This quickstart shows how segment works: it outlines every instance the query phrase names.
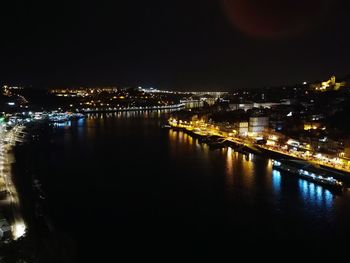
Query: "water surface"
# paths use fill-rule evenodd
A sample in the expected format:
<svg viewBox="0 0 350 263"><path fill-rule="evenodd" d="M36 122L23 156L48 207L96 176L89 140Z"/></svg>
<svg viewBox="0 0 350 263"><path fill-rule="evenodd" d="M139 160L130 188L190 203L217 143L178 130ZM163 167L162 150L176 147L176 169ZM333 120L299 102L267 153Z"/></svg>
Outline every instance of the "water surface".
<svg viewBox="0 0 350 263"><path fill-rule="evenodd" d="M349 194L336 195L320 186L272 169L271 160L254 154L243 155L230 148L214 151L183 132L160 129L161 120L167 116L159 112L135 113L100 114L90 115L84 120L75 121L66 126L55 127L52 134L39 142L35 153L30 157L35 164L46 191L49 214L55 230L71 248L78 259L94 256L107 255L116 256L126 249L134 251L145 248L151 253L162 251L204 251L212 249L234 250L237 242L243 246L255 245L276 246L292 241L300 247L311 248L317 252L328 246L334 246L349 235L350 203Z"/></svg>

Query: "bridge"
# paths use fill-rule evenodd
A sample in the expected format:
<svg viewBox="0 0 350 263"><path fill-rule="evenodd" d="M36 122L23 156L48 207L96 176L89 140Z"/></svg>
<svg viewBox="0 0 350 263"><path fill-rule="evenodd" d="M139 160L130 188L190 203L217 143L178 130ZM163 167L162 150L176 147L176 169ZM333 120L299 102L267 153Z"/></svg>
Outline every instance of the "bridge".
<svg viewBox="0 0 350 263"><path fill-rule="evenodd" d="M228 92L212 91L189 91L185 92L178 92L181 93L188 94L192 94L196 96L200 96L199 97L203 96L203 97L208 95L213 97L215 98L219 98L224 96L228 94Z"/></svg>

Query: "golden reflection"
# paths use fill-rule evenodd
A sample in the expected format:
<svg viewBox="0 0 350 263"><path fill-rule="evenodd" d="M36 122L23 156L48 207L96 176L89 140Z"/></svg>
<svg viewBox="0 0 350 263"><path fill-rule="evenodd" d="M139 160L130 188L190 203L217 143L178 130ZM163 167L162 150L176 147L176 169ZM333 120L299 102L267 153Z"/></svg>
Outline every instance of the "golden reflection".
<svg viewBox="0 0 350 263"><path fill-rule="evenodd" d="M279 192L279 183L277 183L277 181L280 182L280 178L279 173L275 173L278 171L273 170L272 163L272 159L268 159L266 166L266 174L268 175L266 178L266 184L272 186L273 189L277 192Z"/></svg>
<svg viewBox="0 0 350 263"><path fill-rule="evenodd" d="M268 159L268 162L266 168L267 174L272 174L273 169L272 164L272 159Z"/></svg>
<svg viewBox="0 0 350 263"><path fill-rule="evenodd" d="M173 130L169 130L169 134L170 142L176 142L177 138L177 132Z"/></svg>
<svg viewBox="0 0 350 263"><path fill-rule="evenodd" d="M178 135L178 140L181 140L182 141L184 137L184 136L183 132L179 132Z"/></svg>
<svg viewBox="0 0 350 263"><path fill-rule="evenodd" d="M228 147L226 151L226 183L230 186L234 185L233 184L233 158L234 158L232 154L233 152L231 147Z"/></svg>
<svg viewBox="0 0 350 263"><path fill-rule="evenodd" d="M169 130L169 136L171 143L185 143L189 145L194 145L195 141L195 139L191 136L181 131L177 131Z"/></svg>
<svg viewBox="0 0 350 263"><path fill-rule="evenodd" d="M209 150L209 146L206 144L205 143L202 147L203 150L205 154L208 154Z"/></svg>
<svg viewBox="0 0 350 263"><path fill-rule="evenodd" d="M188 134L184 133L182 133L183 137L182 141L183 139L182 143L185 142L187 143L188 141L188 136L189 138Z"/></svg>
<svg viewBox="0 0 350 263"><path fill-rule="evenodd" d="M268 159L268 165L267 166L269 169L272 168L272 159Z"/></svg>
<svg viewBox="0 0 350 263"><path fill-rule="evenodd" d="M242 169L244 178L245 184L247 187L247 188L251 188L253 181L254 168L253 163L249 158L249 154L248 157L248 159L245 154L241 154L239 157L241 161L242 165Z"/></svg>
<svg viewBox="0 0 350 263"><path fill-rule="evenodd" d="M191 145L193 145L193 138L190 136L188 136L188 143Z"/></svg>
<svg viewBox="0 0 350 263"><path fill-rule="evenodd" d="M95 122L94 120L94 116L92 115L90 116L88 116L90 117L86 119L86 126L84 130L86 135L88 139L90 139L94 137L96 133L96 129L94 127Z"/></svg>
<svg viewBox="0 0 350 263"><path fill-rule="evenodd" d="M184 138L184 136L182 132L171 130L169 130L169 136L170 142L176 149L176 147L179 142L183 142Z"/></svg>

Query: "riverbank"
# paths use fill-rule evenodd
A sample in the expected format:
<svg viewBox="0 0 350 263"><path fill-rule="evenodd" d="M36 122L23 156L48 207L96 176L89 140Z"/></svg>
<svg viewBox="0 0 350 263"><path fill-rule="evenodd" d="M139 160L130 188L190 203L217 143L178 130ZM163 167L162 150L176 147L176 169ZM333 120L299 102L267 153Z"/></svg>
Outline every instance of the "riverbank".
<svg viewBox="0 0 350 263"><path fill-rule="evenodd" d="M140 107L120 108L122 107L116 108L89 108L77 109L77 112L82 113L99 113L118 112L136 111L163 110L169 110L173 109L176 110L180 109L185 108L185 104L184 103L180 103L180 104L169 105L163 106L148 106Z"/></svg>
<svg viewBox="0 0 350 263"><path fill-rule="evenodd" d="M285 176L272 169L272 164L267 158L252 154L242 155L229 148L213 151L206 145L184 133L160 129L160 124L168 117L155 115L147 118L141 114L123 114L122 117L102 115L88 116L85 120L73 121L69 127L53 127L42 132L43 136L18 151L16 158L17 171L28 169L27 175L18 176L28 181L22 185L32 192L31 175L38 179L43 188L48 214L55 224L52 232L39 222L36 230L24 212L34 213L35 202L27 199L22 203L32 202L23 211L28 227L28 232L21 248L11 250L17 255L33 255L42 262L70 262L75 262L106 261L119 253L145 249L153 251L155 246L174 254L185 243L189 250L195 249L199 251L211 249L214 239L217 248L233 247L237 239L245 244L253 241L257 244L284 243L289 240L298 240L299 247L310 249L310 245L321 251L319 246L347 236L350 200L346 193L341 198L324 188L292 176ZM96 231L90 232L92 226L96 226ZM34 223L38 221L33 214Z"/></svg>
<svg viewBox="0 0 350 263"><path fill-rule="evenodd" d="M18 188L18 182L14 171L14 167L16 163L16 158L15 153L21 146L26 137L25 126L19 125L9 126L5 124L1 125L0 137L0 154L1 158L0 169L0 178L3 183L2 188L4 193L1 197L0 206L2 225L0 240L1 251L0 257L5 257L12 254L6 252L21 243L26 233L27 228L26 221L23 216L22 205L22 199L21 194Z"/></svg>
<svg viewBox="0 0 350 263"><path fill-rule="evenodd" d="M254 154L263 155L269 158L276 159L297 160L301 160L305 161L304 159L289 155L282 152L273 150L258 144L249 143L242 140L231 138L227 138L219 134L211 135L202 134L186 128L184 127L180 127L170 126L171 129L184 132L192 137L197 139L201 143L206 143L210 149L218 149L228 147L230 147L239 152L245 154L253 153ZM350 186L350 173L329 166L323 165L319 165L323 171L327 171L330 175L336 179L340 180L346 184L346 186Z"/></svg>
<svg viewBox="0 0 350 263"><path fill-rule="evenodd" d="M26 226L25 233L23 236L6 244L1 247L0 262L15 262L19 261L28 262L73 262L74 257L70 255L72 259L66 260L62 259L60 255L62 246L69 254L70 248L70 244L69 240L65 240L64 236L57 232L50 218L48 211L47 198L44 185L41 181L42 173L49 171L39 162L43 152L47 152L50 145L50 141L52 130L48 123L43 123L35 122L27 126L27 134L25 142L17 145L12 149L13 160L12 169L13 184L17 189L20 206L19 208L24 222Z"/></svg>

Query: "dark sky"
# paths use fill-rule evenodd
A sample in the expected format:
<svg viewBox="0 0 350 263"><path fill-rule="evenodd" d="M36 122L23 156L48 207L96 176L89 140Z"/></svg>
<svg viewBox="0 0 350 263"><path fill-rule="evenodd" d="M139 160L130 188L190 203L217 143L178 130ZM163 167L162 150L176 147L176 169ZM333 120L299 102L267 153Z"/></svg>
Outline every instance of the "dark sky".
<svg viewBox="0 0 350 263"><path fill-rule="evenodd" d="M340 76L350 74L350 13L345 1L317 0L287 1L267 0L224 0L224 5L218 0L179 0L69 1L64 0L36 1L13 0L0 3L0 28L1 32L0 57L0 83L31 85L39 87L52 87L86 85L138 85L181 90L232 90L240 88L254 88L272 85L289 84L326 78L333 73Z"/></svg>

